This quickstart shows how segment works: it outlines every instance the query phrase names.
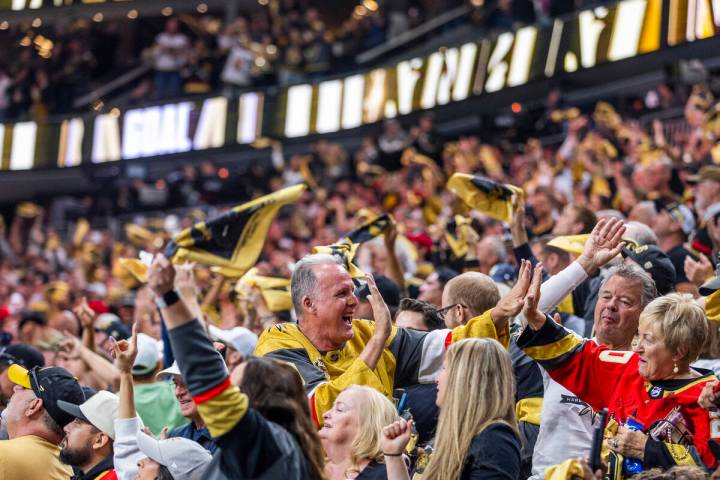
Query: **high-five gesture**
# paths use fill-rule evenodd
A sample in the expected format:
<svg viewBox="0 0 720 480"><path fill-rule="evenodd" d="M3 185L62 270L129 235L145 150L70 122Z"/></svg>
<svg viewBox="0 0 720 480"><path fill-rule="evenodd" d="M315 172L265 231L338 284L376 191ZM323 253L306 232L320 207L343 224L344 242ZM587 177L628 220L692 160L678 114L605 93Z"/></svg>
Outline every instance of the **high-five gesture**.
<svg viewBox="0 0 720 480"><path fill-rule="evenodd" d="M622 221L615 218L602 218L598 222L584 246L583 252L577 261L584 268L588 275L592 275L595 271L617 256L625 245L622 239L626 229Z"/></svg>
<svg viewBox="0 0 720 480"><path fill-rule="evenodd" d="M374 335L380 337L384 340L388 338L391 332L392 324L389 310L379 291L372 275L368 274L366 277L367 283L370 293L367 298L371 306L375 323L375 330Z"/></svg>
<svg viewBox="0 0 720 480"><path fill-rule="evenodd" d="M368 286L370 293L367 298L371 305L375 323L375 330L370 340L363 349L359 357L371 370L375 369L380 358L386 346L387 340L391 333L392 325L389 311L376 285L373 277L369 273L366 277Z"/></svg>
<svg viewBox="0 0 720 480"><path fill-rule="evenodd" d="M542 280L542 273L541 269L536 268L526 296L525 297L523 307L523 313L530 327L534 330L539 330L544 324L546 320L546 316L539 308L540 295Z"/></svg>
<svg viewBox="0 0 720 480"><path fill-rule="evenodd" d="M492 309L491 316L493 322L497 327L508 321L522 311L524 300L528 292L533 274L530 261L522 260L517 282L508 294L501 298L497 305ZM542 264L539 264L534 268L538 275L542 276Z"/></svg>

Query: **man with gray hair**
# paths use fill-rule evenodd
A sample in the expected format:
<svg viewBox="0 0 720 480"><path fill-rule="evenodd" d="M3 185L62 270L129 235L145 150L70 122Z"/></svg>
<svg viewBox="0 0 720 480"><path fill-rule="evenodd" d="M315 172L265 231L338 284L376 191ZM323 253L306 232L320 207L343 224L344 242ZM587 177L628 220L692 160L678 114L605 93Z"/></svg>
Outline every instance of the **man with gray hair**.
<svg viewBox="0 0 720 480"><path fill-rule="evenodd" d="M626 223L626 228L625 239L631 240L639 245L658 245L658 238L655 233L649 225L638 221L631 221Z"/></svg>
<svg viewBox="0 0 720 480"><path fill-rule="evenodd" d="M73 417L61 408L59 402L64 401L76 405L84 402L84 392L75 378L65 369L58 367L35 367L29 371L18 364L12 364L8 370L8 378L15 385L14 392L4 413L3 423L7 423L9 440L0 441L0 477L4 480L67 480L72 474L70 467L61 463L59 446L65 435L64 428L73 421Z"/></svg>
<svg viewBox="0 0 720 480"><path fill-rule="evenodd" d="M592 441L594 415L590 406L552 379L543 370L543 379L545 386L540 428L533 456L533 479L543 479L545 468L561 463L570 458L586 457L590 449ZM623 264L610 269L602 282L594 312L594 341L599 344L608 346L611 350L629 351L634 337L637 332L640 315L645 306L657 296L655 284L649 274L636 264Z"/></svg>
<svg viewBox="0 0 720 480"><path fill-rule="evenodd" d="M476 257L478 260L479 266L478 270L486 275L490 275L494 267L499 264L507 262L507 250L504 243L501 238L497 236L490 235L483 238L476 246Z"/></svg>
<svg viewBox="0 0 720 480"><path fill-rule="evenodd" d="M292 362L304 378L313 419L317 425L322 425L324 413L329 410L338 394L349 385L358 384L374 388L389 397L395 388L434 382L441 370L444 353L449 344L470 337L487 337L497 339L507 347L509 340L508 321L519 312L530 283L530 265L524 268L515 287L492 308L454 329L440 329L429 332L416 331L392 326L388 310L372 278L367 277L374 322L353 318L358 301L354 294L355 286L348 272L337 258L331 255L316 254L307 256L297 263L291 281L291 292L298 323L284 323L269 328L260 336L255 354Z"/></svg>

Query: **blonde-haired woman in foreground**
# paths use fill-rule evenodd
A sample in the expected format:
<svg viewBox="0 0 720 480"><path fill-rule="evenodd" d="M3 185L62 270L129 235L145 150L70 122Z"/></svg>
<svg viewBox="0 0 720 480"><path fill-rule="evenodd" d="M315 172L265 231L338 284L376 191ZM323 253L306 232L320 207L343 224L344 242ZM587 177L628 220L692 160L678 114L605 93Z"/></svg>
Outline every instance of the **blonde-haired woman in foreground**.
<svg viewBox="0 0 720 480"><path fill-rule="evenodd" d="M327 457L325 472L330 480L354 479L359 480L378 480L387 478L380 441L383 428L399 419L393 403L377 391L369 387L353 385L342 391L335 400L333 408L323 415L324 425L318 432Z"/></svg>
<svg viewBox="0 0 720 480"><path fill-rule="evenodd" d="M437 381L438 387L437 403L440 408L440 413L433 454L422 476L423 480L481 479L486 480L517 480L520 472L520 440L515 417L515 384L510 356L500 343L492 339L466 339L450 346L445 357L444 368ZM382 445L385 452L400 452L409 437L409 426L402 420L386 427L383 431ZM395 469L392 461L388 461L388 480L404 480L410 477L399 468Z"/></svg>

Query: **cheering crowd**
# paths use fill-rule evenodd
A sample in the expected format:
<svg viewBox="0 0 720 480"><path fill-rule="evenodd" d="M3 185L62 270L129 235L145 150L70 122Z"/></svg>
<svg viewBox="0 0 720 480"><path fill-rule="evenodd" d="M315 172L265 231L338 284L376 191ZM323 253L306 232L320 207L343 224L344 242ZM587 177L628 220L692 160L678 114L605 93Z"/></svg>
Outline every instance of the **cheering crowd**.
<svg viewBox="0 0 720 480"><path fill-rule="evenodd" d="M213 165L203 167L200 181L190 168L172 185L167 207L184 207L161 217L139 215L118 228L78 207L73 217L57 214L58 204L20 203L0 231L0 404L0 479L287 479L711 478L720 460L719 385L715 372L720 370L720 278L716 273L720 236L720 169L716 144L720 130L713 90L698 84L686 93L653 90L685 109L675 128L656 120L646 128L631 114L602 101L588 111L556 105L532 119L537 128L563 132L562 144L552 149L531 138L520 148L481 143L477 137L444 138L427 114L406 132L399 121L388 121L351 156L336 144L320 141L308 155L285 155L281 145L272 143L272 165L248 170L235 208L217 206L224 199Z"/></svg>

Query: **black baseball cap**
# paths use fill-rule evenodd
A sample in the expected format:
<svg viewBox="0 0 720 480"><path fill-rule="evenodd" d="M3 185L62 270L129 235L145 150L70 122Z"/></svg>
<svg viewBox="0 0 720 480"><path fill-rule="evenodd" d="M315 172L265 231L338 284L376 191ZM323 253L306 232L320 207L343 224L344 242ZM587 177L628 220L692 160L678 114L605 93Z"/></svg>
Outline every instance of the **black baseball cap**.
<svg viewBox="0 0 720 480"><path fill-rule="evenodd" d="M66 369L59 367L36 367L28 370L18 364L13 364L8 369L8 377L10 381L27 389L32 389L36 396L43 400L43 406L50 416L61 428L72 422L75 417L60 408L58 404L59 400L78 405L82 404L85 400L84 392L77 380Z"/></svg>
<svg viewBox="0 0 720 480"><path fill-rule="evenodd" d="M712 294L716 291L720 289L720 262L716 266L716 275L712 278L703 284L699 289L699 293L704 296L708 296Z"/></svg>
<svg viewBox="0 0 720 480"><path fill-rule="evenodd" d="M125 340L131 338L131 331L120 319L117 315L110 313L99 314L95 322L96 331L101 331L105 333L109 336L115 338L115 340Z"/></svg>
<svg viewBox="0 0 720 480"><path fill-rule="evenodd" d="M21 365L27 369L31 369L37 366L40 367L45 367L45 361L42 353L34 347L26 344L21 343L10 345L0 350L0 365L4 365L8 366L14 364Z"/></svg>
<svg viewBox="0 0 720 480"><path fill-rule="evenodd" d="M627 247L622 249L622 256L625 258L630 258L647 272L648 272L654 281L659 295L664 295L675 290L676 277L676 271L668 255L655 245L642 245L633 249Z"/></svg>

